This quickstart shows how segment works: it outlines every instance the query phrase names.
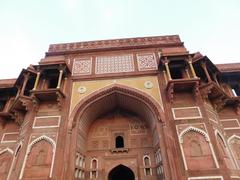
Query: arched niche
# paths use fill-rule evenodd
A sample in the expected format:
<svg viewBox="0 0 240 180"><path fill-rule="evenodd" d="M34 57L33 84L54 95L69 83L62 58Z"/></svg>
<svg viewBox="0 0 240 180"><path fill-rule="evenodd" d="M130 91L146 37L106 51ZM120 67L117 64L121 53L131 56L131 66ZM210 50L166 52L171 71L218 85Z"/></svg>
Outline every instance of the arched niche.
<svg viewBox="0 0 240 180"><path fill-rule="evenodd" d="M3 179L7 179L8 173L9 173L9 169L10 169L13 156L13 152L14 153L11 149L7 148L6 148L1 151L0 152L0 177Z"/></svg>
<svg viewBox="0 0 240 180"><path fill-rule="evenodd" d="M201 170L218 168L219 166L211 144L208 136L206 132L200 129L193 127L190 126L181 132L179 136L181 149L182 151L183 157L185 164L185 169L193 170L197 170L201 169L203 169Z"/></svg>
<svg viewBox="0 0 240 180"><path fill-rule="evenodd" d="M231 152L232 155L236 164L237 168L240 169L240 136L236 135L232 135L228 140L228 142Z"/></svg>
<svg viewBox="0 0 240 180"><path fill-rule="evenodd" d="M217 146L220 152L220 154L224 160L225 163L228 168L231 169L235 168L235 164L234 164L233 160L229 151L229 149L224 137L221 132L216 129L215 131L215 135L217 140Z"/></svg>
<svg viewBox="0 0 240 180"><path fill-rule="evenodd" d="M164 123L164 119L163 112L159 104L149 95L141 91L118 84L115 84L99 90L89 95L80 101L80 102L74 109L70 116L70 121L68 125L69 130L71 130L71 144L75 145L75 152L87 153L86 152L89 143L88 138L92 126L94 126L95 122L103 117L105 118L109 116L116 116L120 111L120 118L125 119L121 122L123 122L127 119L134 117L141 120L148 129L151 134L151 138L153 139L153 144L159 146L159 134L160 128L156 126L159 123ZM115 130L109 131L114 137L121 136L124 140L124 152L130 147L130 141L123 138L128 137L128 134L123 132L117 128L116 133L111 133ZM72 159L75 158L76 154L72 154ZM115 147L115 137L114 139L114 145L111 147ZM128 115L124 116L126 112ZM85 164L88 166L89 162ZM74 169L74 166L71 167Z"/></svg>
<svg viewBox="0 0 240 180"><path fill-rule="evenodd" d="M93 113L91 113L91 117L87 119L96 119L96 118L112 109L118 105L124 108L137 113L146 118L146 114L154 116L155 120L158 120L164 123L165 119L164 114L162 109L158 102L149 95L139 90L135 89L122 85L118 84L114 84L98 90L81 100L73 110L70 116L70 120L68 126L71 129L75 127L79 121L81 124L83 118L95 109L99 109ZM108 102L112 102L111 107L107 106L100 106ZM136 104L140 107L136 107L130 105ZM127 102L122 101L127 98ZM115 100L111 99L115 97Z"/></svg>
<svg viewBox="0 0 240 180"><path fill-rule="evenodd" d="M52 170L54 161L56 145L54 140L47 136L43 135L32 141L29 145L25 157L22 169L20 176L20 178L26 179L33 178L51 178L52 174Z"/></svg>

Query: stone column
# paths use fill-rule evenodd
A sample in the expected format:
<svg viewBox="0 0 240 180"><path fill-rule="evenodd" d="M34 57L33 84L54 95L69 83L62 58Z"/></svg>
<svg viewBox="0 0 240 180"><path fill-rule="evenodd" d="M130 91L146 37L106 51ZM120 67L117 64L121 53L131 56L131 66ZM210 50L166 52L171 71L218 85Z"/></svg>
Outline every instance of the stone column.
<svg viewBox="0 0 240 180"><path fill-rule="evenodd" d="M202 64L201 62L201 67L202 67L204 71L206 76L207 76L208 82L212 82L212 80L209 74L207 69L206 64L204 61Z"/></svg>
<svg viewBox="0 0 240 180"><path fill-rule="evenodd" d="M37 72L37 76L35 82L33 90L37 90L35 89L37 88L40 77L40 72Z"/></svg>
<svg viewBox="0 0 240 180"><path fill-rule="evenodd" d="M172 80L171 74L170 71L168 64L169 61L168 60L166 56L165 59L164 64L167 72L168 78L168 80Z"/></svg>
<svg viewBox="0 0 240 180"><path fill-rule="evenodd" d="M217 84L220 88L220 85L217 78L217 73L214 73L213 76L214 80Z"/></svg>
<svg viewBox="0 0 240 180"><path fill-rule="evenodd" d="M189 56L188 63L190 67L192 74L194 78L197 78L195 71L192 64L192 60L191 56Z"/></svg>
<svg viewBox="0 0 240 180"><path fill-rule="evenodd" d="M63 70L60 70L59 72L59 76L58 80L57 89L59 89L61 85L62 78L63 74Z"/></svg>
<svg viewBox="0 0 240 180"><path fill-rule="evenodd" d="M24 93L27 83L29 79L30 74L28 73L23 75L24 76L24 80L21 90L20 95L24 95Z"/></svg>

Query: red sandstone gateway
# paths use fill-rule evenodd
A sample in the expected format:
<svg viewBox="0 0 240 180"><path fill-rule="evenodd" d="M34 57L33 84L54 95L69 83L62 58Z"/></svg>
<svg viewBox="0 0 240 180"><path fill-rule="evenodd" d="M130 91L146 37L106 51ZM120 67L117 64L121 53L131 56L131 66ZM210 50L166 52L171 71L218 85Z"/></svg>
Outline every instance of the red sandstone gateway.
<svg viewBox="0 0 240 180"><path fill-rule="evenodd" d="M240 180L240 63L215 65L211 62L209 58L198 53L189 53L177 35L167 36L121 39L61 44L50 45L48 52L38 65L30 66L22 71L17 79L0 80L0 180L76 180L80 179L119 180L219 180Z"/></svg>

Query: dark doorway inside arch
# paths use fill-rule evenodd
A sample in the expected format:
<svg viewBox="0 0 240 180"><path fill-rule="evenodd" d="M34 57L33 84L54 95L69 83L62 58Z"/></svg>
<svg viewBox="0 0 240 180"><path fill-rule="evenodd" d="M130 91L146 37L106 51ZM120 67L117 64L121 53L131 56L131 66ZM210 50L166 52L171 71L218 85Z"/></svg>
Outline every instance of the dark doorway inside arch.
<svg viewBox="0 0 240 180"><path fill-rule="evenodd" d="M121 165L120 165L118 166L117 166L111 170L108 176L108 180L135 180L134 174L132 170L129 168L125 166Z"/></svg>

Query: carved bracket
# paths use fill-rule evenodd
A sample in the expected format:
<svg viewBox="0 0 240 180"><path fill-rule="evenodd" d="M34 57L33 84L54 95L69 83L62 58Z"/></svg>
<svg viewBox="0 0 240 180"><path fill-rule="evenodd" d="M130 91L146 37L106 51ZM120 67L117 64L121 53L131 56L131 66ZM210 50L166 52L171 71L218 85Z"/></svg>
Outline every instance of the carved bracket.
<svg viewBox="0 0 240 180"><path fill-rule="evenodd" d="M219 111L218 112L222 110L223 109L225 105L227 100L225 96L220 96L220 97L215 99L212 101L215 109L217 110L215 111Z"/></svg>
<svg viewBox="0 0 240 180"><path fill-rule="evenodd" d="M39 101L33 94L32 96L32 105L34 110L37 111L38 111L39 105Z"/></svg>

